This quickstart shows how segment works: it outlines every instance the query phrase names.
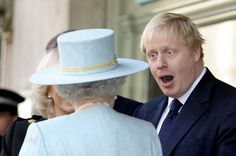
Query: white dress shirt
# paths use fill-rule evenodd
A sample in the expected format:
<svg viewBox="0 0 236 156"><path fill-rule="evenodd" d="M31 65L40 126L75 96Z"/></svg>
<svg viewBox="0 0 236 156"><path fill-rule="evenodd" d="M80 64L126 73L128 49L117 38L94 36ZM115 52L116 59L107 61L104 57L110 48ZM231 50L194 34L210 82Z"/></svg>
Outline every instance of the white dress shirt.
<svg viewBox="0 0 236 156"><path fill-rule="evenodd" d="M190 95L199 82L202 78L206 72L206 68L204 67L200 75L199 76L194 82L190 88L185 94L178 98L179 101L184 105ZM170 109L171 104L174 98L170 97L168 99L168 104L163 113L157 126L157 133L159 134L161 127ZM180 112L183 106L182 106L179 111Z"/></svg>

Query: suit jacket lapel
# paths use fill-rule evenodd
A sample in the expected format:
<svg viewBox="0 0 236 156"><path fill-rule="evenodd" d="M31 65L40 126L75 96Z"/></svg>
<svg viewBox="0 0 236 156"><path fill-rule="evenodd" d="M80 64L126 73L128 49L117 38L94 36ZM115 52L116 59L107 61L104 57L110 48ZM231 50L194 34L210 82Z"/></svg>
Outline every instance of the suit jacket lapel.
<svg viewBox="0 0 236 156"><path fill-rule="evenodd" d="M166 156L170 155L173 150L178 143L182 140L185 135L198 120L204 113L207 109L207 102L209 98L210 91L214 82L214 78L212 74L207 70L206 74L204 76L192 93L184 105L175 122L173 126L169 136L168 136L166 144L162 145L163 147L163 152L165 156Z"/></svg>
<svg viewBox="0 0 236 156"><path fill-rule="evenodd" d="M167 139L168 141L163 146L165 155L170 155L170 154L174 148L189 130L193 124L197 122L197 121L205 111L207 109L205 108L195 101L191 100L189 100L185 105L178 116L170 132L170 134Z"/></svg>

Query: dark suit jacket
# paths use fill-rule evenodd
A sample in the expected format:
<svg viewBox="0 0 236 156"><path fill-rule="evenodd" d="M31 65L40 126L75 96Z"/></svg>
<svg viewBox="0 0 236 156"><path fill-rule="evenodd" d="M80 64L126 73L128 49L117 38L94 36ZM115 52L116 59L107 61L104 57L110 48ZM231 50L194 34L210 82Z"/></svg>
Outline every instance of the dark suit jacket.
<svg viewBox="0 0 236 156"><path fill-rule="evenodd" d="M127 98L123 97L118 95L115 101L115 103L113 109L121 113L132 116L138 107L140 107L143 103Z"/></svg>
<svg viewBox="0 0 236 156"><path fill-rule="evenodd" d="M217 79L207 70L202 79L193 91L187 100L179 114L172 128L166 144L162 145L164 156L232 156L236 156L236 89L233 87ZM161 96L148 102L140 107L136 112L134 116L152 122L156 128L164 109L166 106L168 97L164 96Z"/></svg>
<svg viewBox="0 0 236 156"><path fill-rule="evenodd" d="M24 140L27 130L28 126L33 122L36 122L44 120L41 116L33 116L32 118L26 119L19 118L9 127L7 131L4 135L2 139L2 150L0 156L18 156L19 152Z"/></svg>

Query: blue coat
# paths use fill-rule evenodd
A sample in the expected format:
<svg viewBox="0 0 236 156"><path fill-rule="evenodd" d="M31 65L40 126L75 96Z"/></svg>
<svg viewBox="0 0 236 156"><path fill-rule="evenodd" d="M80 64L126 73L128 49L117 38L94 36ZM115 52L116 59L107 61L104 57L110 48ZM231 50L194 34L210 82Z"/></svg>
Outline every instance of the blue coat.
<svg viewBox="0 0 236 156"><path fill-rule="evenodd" d="M99 104L92 107L87 108L75 113L36 123L31 124L28 129L25 140L20 151L20 156L158 156L162 155L160 145L157 134L153 126L149 123L117 112L108 106Z"/></svg>
<svg viewBox="0 0 236 156"><path fill-rule="evenodd" d="M35 115L30 118L26 119L18 118L8 129L1 140L1 135L0 138L1 141L2 139L2 144L0 144L0 150L2 146L2 149L0 153L0 156L18 156L19 154L19 152L24 140L28 126L33 122L31 121L38 122L44 120L46 120L40 116L35 116ZM127 114L128 115L132 115L137 108L143 104L139 102L131 99L130 99L117 95L113 109L121 113Z"/></svg>
<svg viewBox="0 0 236 156"><path fill-rule="evenodd" d="M202 79L190 95L179 114L172 128L166 144L162 145L163 149L163 155L166 156L236 156L236 89L233 87L217 79L207 69L207 71ZM134 116L151 122L156 128L164 109L166 106L168 97L164 96L161 96L148 102L139 108Z"/></svg>

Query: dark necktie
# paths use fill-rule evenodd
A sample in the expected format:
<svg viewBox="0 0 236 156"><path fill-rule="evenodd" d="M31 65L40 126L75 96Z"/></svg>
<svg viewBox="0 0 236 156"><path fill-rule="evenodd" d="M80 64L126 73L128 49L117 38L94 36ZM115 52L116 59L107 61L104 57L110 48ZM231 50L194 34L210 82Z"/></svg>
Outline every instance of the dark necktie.
<svg viewBox="0 0 236 156"><path fill-rule="evenodd" d="M163 145L166 141L166 139L171 129L171 127L173 124L178 114L178 112L181 106L182 106L181 101L180 103L178 99L174 99L171 104L171 107L168 114L165 119L161 127L159 134L160 140L162 144Z"/></svg>

